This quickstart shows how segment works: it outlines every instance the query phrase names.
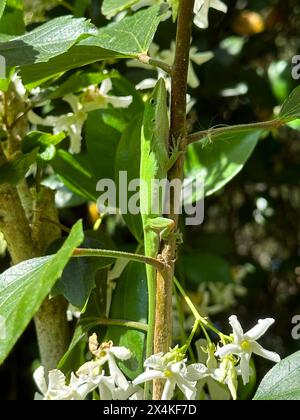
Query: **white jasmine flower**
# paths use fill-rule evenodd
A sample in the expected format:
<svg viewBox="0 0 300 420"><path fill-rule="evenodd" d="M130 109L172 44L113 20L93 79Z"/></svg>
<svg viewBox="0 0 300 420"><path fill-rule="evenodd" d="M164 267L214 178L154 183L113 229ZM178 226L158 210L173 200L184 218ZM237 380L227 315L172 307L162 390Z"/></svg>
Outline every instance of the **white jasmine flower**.
<svg viewBox="0 0 300 420"><path fill-rule="evenodd" d="M70 105L72 112L59 116L49 116L45 118L41 118L32 111L28 115L29 120L32 124L53 127L53 133L58 134L62 132L66 132L70 139L70 152L76 154L80 153L82 140L82 130L88 116L88 112L100 109L107 109L109 105L119 108L125 108L131 105L133 99L132 96L120 97L112 96L108 94L112 88L112 83L110 79L105 79L100 86L94 85L87 88L81 96L77 96L73 94L69 94L63 97L63 100L67 102Z"/></svg>
<svg viewBox="0 0 300 420"><path fill-rule="evenodd" d="M61 371L57 370L53 370L49 372L48 379L48 385L45 378L45 372L42 366L35 371L33 376L37 386L41 394L36 394L35 399L38 400L74 400L74 393L71 387L66 385L66 380L65 376Z"/></svg>
<svg viewBox="0 0 300 420"><path fill-rule="evenodd" d="M0 316L0 340L5 340L6 338L6 319L2 316Z"/></svg>
<svg viewBox="0 0 300 420"><path fill-rule="evenodd" d="M99 392L101 400L114 400L118 398L114 398L116 387L114 378L111 376L105 376L105 373L102 368L102 361L97 360L95 361L91 361L86 363L78 370L76 374L81 380L89 385L91 389L99 388Z"/></svg>
<svg viewBox="0 0 300 420"><path fill-rule="evenodd" d="M136 85L136 89L139 90L148 90L153 89L157 82L157 79L149 78L142 80L141 82Z"/></svg>
<svg viewBox="0 0 300 420"><path fill-rule="evenodd" d="M69 304L67 309L66 314L68 322L72 322L74 318L78 320L81 316L81 313L79 309L75 307L71 304Z"/></svg>
<svg viewBox="0 0 300 420"><path fill-rule="evenodd" d="M128 400L129 398L133 398L140 397L141 391L139 387L134 386L127 381L121 384L124 386L116 386L116 376L106 376L102 368L103 364L103 360L101 358L96 360L85 363L76 373L82 383L86 384L90 392L98 387L101 400Z"/></svg>
<svg viewBox="0 0 300 420"><path fill-rule="evenodd" d="M21 77L16 73L14 73L11 79L11 82L14 84L16 93L17 93L20 98L27 98L26 89L23 84Z"/></svg>
<svg viewBox="0 0 300 420"><path fill-rule="evenodd" d="M129 388L129 383L124 375L119 368L117 364L115 358L124 361L130 359L132 356L130 350L125 347L113 346L113 343L111 341L103 343L99 346L96 333L89 338L89 345L91 353L96 356L98 365L102 366L106 363L108 363L110 374L114 381L116 385L125 391Z"/></svg>
<svg viewBox="0 0 300 420"><path fill-rule="evenodd" d="M98 386L101 379L101 375L82 375L78 377L72 372L69 385L66 384L66 377L60 370L51 370L48 375L48 381L46 381L44 368L41 365L34 373L34 379L40 392L35 395L35 400L83 400Z"/></svg>
<svg viewBox="0 0 300 420"><path fill-rule="evenodd" d="M227 385L233 400L237 400L238 379L237 379L239 372L235 365L235 362L231 356L223 358L223 359L220 365L219 369L217 369L215 373L216 373L217 378L216 378L218 381Z"/></svg>
<svg viewBox="0 0 300 420"><path fill-rule="evenodd" d="M100 109L107 109L109 104L117 108L126 108L130 106L133 100L132 96L119 97L115 96L109 95L109 93L112 89L112 81L108 78L101 83L100 87L93 85L87 88L82 96L82 103L84 111L88 112Z"/></svg>
<svg viewBox="0 0 300 420"><path fill-rule="evenodd" d="M106 296L107 294L106 305L106 315L108 319L111 307L113 292L117 285L116 280L120 278L123 272L128 264L128 261L122 259L118 259L115 264L113 268L108 272L107 281L107 289Z"/></svg>
<svg viewBox="0 0 300 420"><path fill-rule="evenodd" d="M262 346L257 343L257 340L261 338L275 321L274 319L269 319L259 320L257 325L246 333L245 334L242 327L236 316L230 316L229 322L233 330L233 343L224 346L218 349L215 355L218 357L223 358L229 355L236 355L240 357L240 368L243 381L245 385L249 382L250 374L250 365L249 365L252 353L277 363L281 360L278 354L264 349Z"/></svg>
<svg viewBox="0 0 300 420"><path fill-rule="evenodd" d="M199 362L206 365L206 374L204 378L198 381L197 388L197 399L205 399L206 395L205 389L207 389L210 397L213 400L230 400L230 395L228 391L223 384L226 379L226 374L223 381L221 376L223 372L214 354L216 349L214 344L210 343L205 339L199 339L195 344L197 352Z"/></svg>
<svg viewBox="0 0 300 420"><path fill-rule="evenodd" d="M58 134L62 132L66 132L70 139L70 152L76 154L80 153L82 140L82 130L85 122L87 118L87 113L83 109L78 97L72 94L69 94L63 97L64 101L68 102L73 112L64 115L58 116L49 116L45 118L40 117L31 110L28 114L28 118L31 123L36 125L49 126L53 126L53 134Z"/></svg>
<svg viewBox="0 0 300 420"><path fill-rule="evenodd" d="M172 362L168 356L172 353L170 353L164 356L162 352L152 356L145 361L144 366L148 369L136 378L133 382L134 385L138 385L142 383L156 379L165 379L166 381L162 396L162 400L171 400L177 385L189 401L195 399L196 393L196 382L205 375L206 371L205 366L200 366L200 364L192 365L188 367L186 365L185 360L177 361L175 357Z"/></svg>
<svg viewBox="0 0 300 420"><path fill-rule="evenodd" d="M195 46L192 46L190 50L190 59L188 75L188 85L193 88L196 88L200 85L199 80L196 74L192 63L199 65L199 66L211 60L214 56L213 52L209 51L205 52L199 52ZM161 51L160 55L160 59L170 65L172 65L174 61L175 55L176 44L173 40L170 47L170 50L165 50Z"/></svg>
<svg viewBox="0 0 300 420"><path fill-rule="evenodd" d="M207 27L209 26L208 19L209 9L212 8L224 13L227 13L228 7L222 1L218 0L196 0L195 3L194 8L194 12L195 16L194 21L195 25L201 29L209 28Z"/></svg>

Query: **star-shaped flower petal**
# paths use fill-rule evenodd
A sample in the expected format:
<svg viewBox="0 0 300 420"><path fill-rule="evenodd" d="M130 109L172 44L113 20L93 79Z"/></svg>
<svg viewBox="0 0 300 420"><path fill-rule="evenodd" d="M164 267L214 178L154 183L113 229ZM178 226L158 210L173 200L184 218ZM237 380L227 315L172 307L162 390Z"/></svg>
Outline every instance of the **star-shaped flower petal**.
<svg viewBox="0 0 300 420"><path fill-rule="evenodd" d="M233 342L218 349L215 355L218 357L223 358L229 355L236 355L240 357L240 369L244 384L249 383L250 373L250 361L252 354L255 354L276 363L280 362L280 357L277 353L269 351L256 342L262 337L275 321L274 319L267 319L259 320L257 325L246 333L245 334L242 327L236 316L230 316L229 322L233 330Z"/></svg>
<svg viewBox="0 0 300 420"><path fill-rule="evenodd" d="M152 356L145 361L144 366L148 369L133 381L134 386L155 379L164 379L166 380L162 396L162 400L171 400L177 385L188 400L192 400L195 399L196 393L196 382L206 374L206 370L205 366L200 366L200 364L190 365L188 368L184 360L180 361L172 360L161 353Z"/></svg>
<svg viewBox="0 0 300 420"><path fill-rule="evenodd" d="M194 7L194 11L195 15L194 21L195 25L201 29L205 29L208 28L209 24L208 17L210 7L211 8L215 9L221 12L226 13L228 9L228 8L222 1L218 0L196 0Z"/></svg>

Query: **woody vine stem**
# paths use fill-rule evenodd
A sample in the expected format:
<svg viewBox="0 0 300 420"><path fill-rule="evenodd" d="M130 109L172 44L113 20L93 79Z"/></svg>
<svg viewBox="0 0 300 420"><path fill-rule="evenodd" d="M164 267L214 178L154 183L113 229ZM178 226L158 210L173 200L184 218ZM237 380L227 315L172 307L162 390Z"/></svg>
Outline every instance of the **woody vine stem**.
<svg viewBox="0 0 300 420"><path fill-rule="evenodd" d="M179 4L177 25L176 46L175 58L172 70L171 122L170 137L169 141L170 149L175 140L180 140L180 150L182 154L169 174L169 179L183 179L184 159L187 143L186 116L186 101L189 58L192 31L194 0L180 0ZM172 306L173 284L175 261L177 254L177 245L176 238L171 235L169 240L163 243L161 253L167 267L164 273L158 272L157 277L156 321L155 326L154 349L154 353L167 353L172 341ZM162 380L154 381L153 396L154 401L161 399L164 384ZM171 197L171 210L168 217L175 221L175 229L178 229L178 215L175 210L173 197Z"/></svg>

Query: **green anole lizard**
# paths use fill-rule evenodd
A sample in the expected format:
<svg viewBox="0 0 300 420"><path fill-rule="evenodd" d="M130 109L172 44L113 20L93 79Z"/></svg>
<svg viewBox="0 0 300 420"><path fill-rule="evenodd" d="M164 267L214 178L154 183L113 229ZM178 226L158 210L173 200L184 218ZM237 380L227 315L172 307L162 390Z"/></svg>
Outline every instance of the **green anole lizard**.
<svg viewBox="0 0 300 420"><path fill-rule="evenodd" d="M159 193L155 187L153 181L157 182L167 180L168 171L173 167L180 153L176 147L170 157L168 152L169 132L169 124L167 102L167 93L164 80L160 78L151 96L146 103L142 128L141 145L141 167L140 172L141 184L140 188L141 206L141 212L143 224L145 255L152 258L157 258L160 251L161 241L167 239L174 230L174 221L163 217L164 197L158 198ZM155 268L151 266L147 266L148 297L149 301L148 330L146 352L146 357L150 357L153 353L156 297L156 281L157 273Z"/></svg>

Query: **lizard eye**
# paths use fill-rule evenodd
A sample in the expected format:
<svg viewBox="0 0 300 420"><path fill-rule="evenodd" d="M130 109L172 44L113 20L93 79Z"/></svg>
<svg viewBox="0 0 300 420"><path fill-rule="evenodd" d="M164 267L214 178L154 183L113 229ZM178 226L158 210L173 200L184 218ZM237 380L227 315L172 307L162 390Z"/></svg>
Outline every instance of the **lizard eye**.
<svg viewBox="0 0 300 420"><path fill-rule="evenodd" d="M157 104L157 100L154 98L153 97L150 101L150 104L154 106Z"/></svg>

